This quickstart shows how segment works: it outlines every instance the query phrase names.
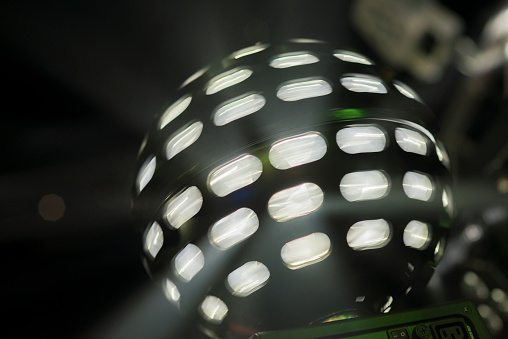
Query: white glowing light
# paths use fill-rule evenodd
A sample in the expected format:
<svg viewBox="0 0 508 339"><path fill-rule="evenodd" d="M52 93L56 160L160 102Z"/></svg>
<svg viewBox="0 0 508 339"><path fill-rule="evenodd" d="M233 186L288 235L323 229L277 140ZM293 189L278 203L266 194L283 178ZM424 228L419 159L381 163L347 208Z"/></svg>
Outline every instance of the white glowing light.
<svg viewBox="0 0 508 339"><path fill-rule="evenodd" d="M260 110L266 103L266 99L262 95L258 94L248 94L236 98L228 102L223 104L217 109L213 115L213 121L216 126L222 126L227 124L233 121L241 118L256 112Z"/></svg>
<svg viewBox="0 0 508 339"><path fill-rule="evenodd" d="M251 184L259 178L262 172L262 163L257 157L250 155L243 155L213 170L208 177L208 183L211 190L219 197L223 197L235 191Z"/></svg>
<svg viewBox="0 0 508 339"><path fill-rule="evenodd" d="M168 124L185 111L190 104L192 100L192 96L189 94L182 97L170 106L162 115L159 121L159 129L162 129Z"/></svg>
<svg viewBox="0 0 508 339"><path fill-rule="evenodd" d="M436 141L436 153L440 162L449 170L450 170L450 159L448 154L443 144L442 144L440 140Z"/></svg>
<svg viewBox="0 0 508 339"><path fill-rule="evenodd" d="M255 44L257 45L250 46L239 50L233 53L232 56L233 58L237 59L260 52L266 49L270 45L266 44Z"/></svg>
<svg viewBox="0 0 508 339"><path fill-rule="evenodd" d="M198 139L202 132L203 126L203 122L198 121L178 132L176 132L176 135L172 136L166 146L166 157L168 160L172 158L179 153L194 143Z"/></svg>
<svg viewBox="0 0 508 339"><path fill-rule="evenodd" d="M208 96L216 93L222 90L235 85L244 81L249 78L253 74L252 70L245 68L238 68L225 72L215 77L207 84L205 92Z"/></svg>
<svg viewBox="0 0 508 339"><path fill-rule="evenodd" d="M332 88L330 84L324 80L320 79L309 78L305 79L301 79L289 82L283 85L278 89L277 94L278 98L284 101L296 101L304 99L328 95L332 92Z"/></svg>
<svg viewBox="0 0 508 339"><path fill-rule="evenodd" d="M387 301L381 308L381 312L386 313L390 312L392 304L394 300L392 296L387 296Z"/></svg>
<svg viewBox="0 0 508 339"><path fill-rule="evenodd" d="M226 316L228 312L228 308L226 304L220 299L214 296L208 295L201 304L200 309L205 319L211 323L220 324Z"/></svg>
<svg viewBox="0 0 508 339"><path fill-rule="evenodd" d="M153 156L148 159L145 162L141 167L138 173L138 175L136 181L136 185L138 193L140 193L146 186L152 178L154 174L156 166L156 158L157 157Z"/></svg>
<svg viewBox="0 0 508 339"><path fill-rule="evenodd" d="M325 43L324 41L315 39L303 38L293 38L295 39L291 39L288 41L295 43Z"/></svg>
<svg viewBox="0 0 508 339"><path fill-rule="evenodd" d="M286 189L274 194L268 201L268 211L271 217L275 219L278 222L285 222L298 217L304 216L317 210L323 204L324 195L320 187L312 183L305 183L294 187Z"/></svg>
<svg viewBox="0 0 508 339"><path fill-rule="evenodd" d="M255 261L250 261L229 274L227 278L227 284L232 294L241 297L245 297L258 290L266 284L270 275L268 268L262 263Z"/></svg>
<svg viewBox="0 0 508 339"><path fill-rule="evenodd" d="M395 135L396 141L400 148L407 152L409 152L421 155L427 155L427 144L425 139L421 133L404 128L397 127L395 130Z"/></svg>
<svg viewBox="0 0 508 339"><path fill-rule="evenodd" d="M388 244L391 238L391 233L390 226L386 220L382 219L378 219L374 220L366 220L358 222L352 225L348 231L346 238L348 245L353 249L359 251L381 248Z"/></svg>
<svg viewBox="0 0 508 339"><path fill-rule="evenodd" d="M335 50L333 54L335 57L341 60L346 62L362 64L367 65L373 65L373 62L366 57L358 53L353 52L344 50Z"/></svg>
<svg viewBox="0 0 508 339"><path fill-rule="evenodd" d="M375 126L352 126L340 129L336 135L336 141L340 149L345 152L351 154L375 152L379 152L384 150L386 146L386 135L381 129Z"/></svg>
<svg viewBox="0 0 508 339"><path fill-rule="evenodd" d="M403 239L404 244L409 247L421 250L427 249L431 239L431 231L430 226L426 223L421 222L416 220L411 220L407 225L404 230Z"/></svg>
<svg viewBox="0 0 508 339"><path fill-rule="evenodd" d="M427 201L431 199L433 192L433 185L431 180L428 175L410 171L405 174L403 178L403 189L405 193L409 198L418 200Z"/></svg>
<svg viewBox="0 0 508 339"><path fill-rule="evenodd" d="M178 303L180 299L180 293L177 287L171 280L167 279L166 278L162 286L163 288L163 292L166 298L170 301L174 303Z"/></svg>
<svg viewBox="0 0 508 339"><path fill-rule="evenodd" d="M180 89L184 87L190 83L194 81L203 75L209 68L208 66L199 70L193 74L182 83L179 88Z"/></svg>
<svg viewBox="0 0 508 339"><path fill-rule="evenodd" d="M415 91L406 84L400 81L395 80L393 83L396 89L402 94L407 97L421 102L422 101Z"/></svg>
<svg viewBox="0 0 508 339"><path fill-rule="evenodd" d="M210 228L209 235L210 242L223 250L228 249L240 242L242 242L256 232L259 226L259 220L255 212L248 208L241 208L218 221Z"/></svg>
<svg viewBox="0 0 508 339"><path fill-rule="evenodd" d="M445 210L450 217L453 217L454 213L454 209L453 196L450 189L446 186L443 188L442 199L443 206Z"/></svg>
<svg viewBox="0 0 508 339"><path fill-rule="evenodd" d="M172 228L177 229L199 212L202 206L203 198L199 189L195 186L191 186L177 195L168 202L164 215L164 217L168 223Z"/></svg>
<svg viewBox="0 0 508 339"><path fill-rule="evenodd" d="M174 267L176 272L185 282L189 282L204 266L205 261L204 256L201 250L195 244L189 244L181 250L175 257L174 263Z"/></svg>
<svg viewBox="0 0 508 339"><path fill-rule="evenodd" d="M309 163L319 160L324 156L327 150L326 142L322 136L314 132L311 132L284 139L277 142L273 145L269 152L269 158L270 162L275 168L283 170Z"/></svg>
<svg viewBox="0 0 508 339"><path fill-rule="evenodd" d="M317 263L325 259L330 254L331 248L331 242L328 236L322 233L312 233L310 235L290 241L283 246L281 250L281 257L284 263L291 269L299 269L303 267Z"/></svg>
<svg viewBox="0 0 508 339"><path fill-rule="evenodd" d="M382 172L378 170L373 170L369 171L362 171L349 173L344 176L340 183L340 190L345 199L351 202L378 199L385 197L387 195L389 188L389 181L386 175Z"/></svg>
<svg viewBox="0 0 508 339"><path fill-rule="evenodd" d="M387 93L387 89L381 80L377 77L369 75L359 74L353 74L351 75L347 75L341 78L340 81L343 86L350 91L362 93L361 92L382 94Z"/></svg>
<svg viewBox="0 0 508 339"><path fill-rule="evenodd" d="M162 247L164 242L164 235L162 229L158 223L154 222L150 227L146 233L144 239L144 250L154 259Z"/></svg>
<svg viewBox="0 0 508 339"><path fill-rule="evenodd" d="M320 61L315 55L309 53L303 52L294 52L296 53L291 53L280 55L276 57L269 62L269 65L274 68L287 68L297 66L305 65L315 63Z"/></svg>

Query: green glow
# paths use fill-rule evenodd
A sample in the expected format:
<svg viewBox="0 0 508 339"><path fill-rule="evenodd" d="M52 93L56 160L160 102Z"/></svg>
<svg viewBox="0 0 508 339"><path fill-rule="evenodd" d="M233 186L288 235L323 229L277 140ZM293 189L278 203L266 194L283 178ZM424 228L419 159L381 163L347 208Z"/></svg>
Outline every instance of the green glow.
<svg viewBox="0 0 508 339"><path fill-rule="evenodd" d="M350 109L343 109L331 111L331 116L336 120L349 120L361 118L366 116L366 111L362 109L358 109L352 108Z"/></svg>
<svg viewBox="0 0 508 339"><path fill-rule="evenodd" d="M441 217L440 220L439 225L444 228L449 229L451 225L451 220L447 217Z"/></svg>

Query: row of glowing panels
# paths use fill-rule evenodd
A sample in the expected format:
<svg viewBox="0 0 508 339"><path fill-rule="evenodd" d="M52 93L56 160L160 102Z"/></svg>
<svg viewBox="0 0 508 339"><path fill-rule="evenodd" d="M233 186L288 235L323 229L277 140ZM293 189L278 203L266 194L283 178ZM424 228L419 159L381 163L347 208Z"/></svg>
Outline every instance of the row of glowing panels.
<svg viewBox="0 0 508 339"><path fill-rule="evenodd" d="M331 241L326 234L318 232L296 239L285 244L281 250L281 257L284 263L291 269L297 269L320 262L328 257L331 251ZM233 296L242 297L247 297L267 284L270 276L270 271L263 263L256 261L249 261L231 272L227 277L225 284L227 289ZM391 239L391 228L389 223L383 219L361 221L352 225L347 234L347 243L356 250L370 249L384 247ZM242 232L242 237L248 237L255 232L258 226L257 217L253 211L246 208L242 208L215 224L210 233L211 241L222 248L234 245L235 241L228 232L222 233L227 223L235 223L237 226L235 238ZM190 243L177 254L172 262L174 273L184 282L189 282L205 266L205 258L202 251L194 244ZM406 225L403 235L403 241L408 246L422 250L428 247L431 237L431 230L430 225L414 219ZM222 300L214 296L208 295L200 306L201 313L208 321L221 323L228 311L228 307ZM163 240L163 232L160 226L155 221L145 236L145 250L152 255L156 255L162 246ZM163 284L163 289L166 296L170 301L178 304L180 300L180 293L177 287L170 279L166 278ZM441 246L439 242L433 254L438 255ZM409 271L415 269L412 265L408 264Z"/></svg>
<svg viewBox="0 0 508 339"><path fill-rule="evenodd" d="M280 170L284 170L316 161L321 159L327 153L327 143L324 137L318 132L309 132L280 140L274 143L269 151L269 160L272 166ZM262 172L262 163L257 157L250 155L244 155L212 170L209 177L209 186L216 195L222 197L257 180ZM336 135L336 143L340 149L346 153L351 154L381 152L387 148L387 134L380 126L363 124L347 126L339 130ZM423 133L402 127L396 127L395 132L396 142L404 151L421 155L429 154L428 142L422 133L426 134L434 144L435 140L431 134L421 126L405 122L413 127L420 129ZM173 157L191 145L199 138L202 128L202 122L196 122L175 136L166 145L166 155L168 159ZM156 167L156 157L152 156L146 160L139 170L136 182L137 193L141 192L152 178ZM436 142L435 149L439 159L448 167L449 163L448 156L440 144ZM354 175L347 178L354 178Z"/></svg>

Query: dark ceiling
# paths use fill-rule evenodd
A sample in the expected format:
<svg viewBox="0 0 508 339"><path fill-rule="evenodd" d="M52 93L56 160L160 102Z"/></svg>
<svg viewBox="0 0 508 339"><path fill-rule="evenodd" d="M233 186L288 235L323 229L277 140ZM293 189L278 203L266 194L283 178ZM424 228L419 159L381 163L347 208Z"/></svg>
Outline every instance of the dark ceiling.
<svg viewBox="0 0 508 339"><path fill-rule="evenodd" d="M205 64L258 41L278 40L296 37L323 39L339 46L358 48L371 56L375 54L352 28L349 19L349 1L273 1L269 2L153 1L5 1L0 2L0 20L2 75L2 120L0 124L2 152L0 172L0 249L3 260L2 305L7 306L4 330L16 337L141 337L143 327L162 322L174 313L169 306L158 301L161 293L152 286L142 266L139 254L141 240L130 215L130 193L136 155L144 133L152 123L152 119L175 99L172 94L184 79ZM495 193L495 183L506 169L506 163L490 174L472 158L484 154L482 165L492 160L506 142L506 136L493 151L481 133L473 131L470 135L471 153L458 155L459 171L467 179L464 191L486 194L480 203L474 193L462 200L464 206L480 211L486 206L499 201ZM442 82L434 85L417 84L403 72L399 75L417 88L439 117L448 109L460 76L453 69ZM468 21L467 32L474 37L490 12L490 3L466 8L449 3L450 7ZM501 79L494 76L493 90L482 102L492 107L490 120L480 126L485 132L493 124L508 121L498 116L507 106L501 95ZM62 217L55 221L44 220L44 211L40 212L41 199L52 193L62 198L65 206ZM140 313L135 310L151 301L151 312ZM53 201L50 205L59 216L58 204ZM165 327L161 326L159 334L163 338Z"/></svg>

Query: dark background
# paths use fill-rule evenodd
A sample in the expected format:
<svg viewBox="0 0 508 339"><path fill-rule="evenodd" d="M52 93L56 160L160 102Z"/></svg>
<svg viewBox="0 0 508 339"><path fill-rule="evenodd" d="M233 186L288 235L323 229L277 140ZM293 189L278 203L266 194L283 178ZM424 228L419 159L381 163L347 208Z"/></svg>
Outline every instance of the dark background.
<svg viewBox="0 0 508 339"><path fill-rule="evenodd" d="M349 21L349 1L230 2L192 1L50 1L4 1L0 2L1 81L0 162L0 241L3 318L3 332L12 333L13 337L143 337L143 330L159 323L159 335L172 330L164 327L164 318L175 316L170 304L160 301L162 293L152 285L142 266L140 258L140 237L130 213L130 197L136 157L144 133L151 125L152 119L176 99L172 94L188 76L208 63L259 41L269 41L297 37L322 39L341 47L355 47L375 59L375 54L356 33ZM496 76L491 84L492 92L482 100L490 115L479 109L468 135L470 152L454 155L459 168L459 204L467 209L466 219L505 199L496 193L496 184L506 171L506 162L495 172L486 173L479 164L474 157L493 150L484 140L490 127L505 122L506 99L502 97L502 77ZM416 88L441 120L462 80L457 71L449 70L444 81L436 84L418 84L402 71L399 76ZM474 39L498 2L458 4L449 1L444 3L466 20L466 33ZM39 201L48 194L55 194L62 198L65 205L63 216L55 221L45 220L39 212ZM506 143L506 137L496 146L500 150Z"/></svg>

